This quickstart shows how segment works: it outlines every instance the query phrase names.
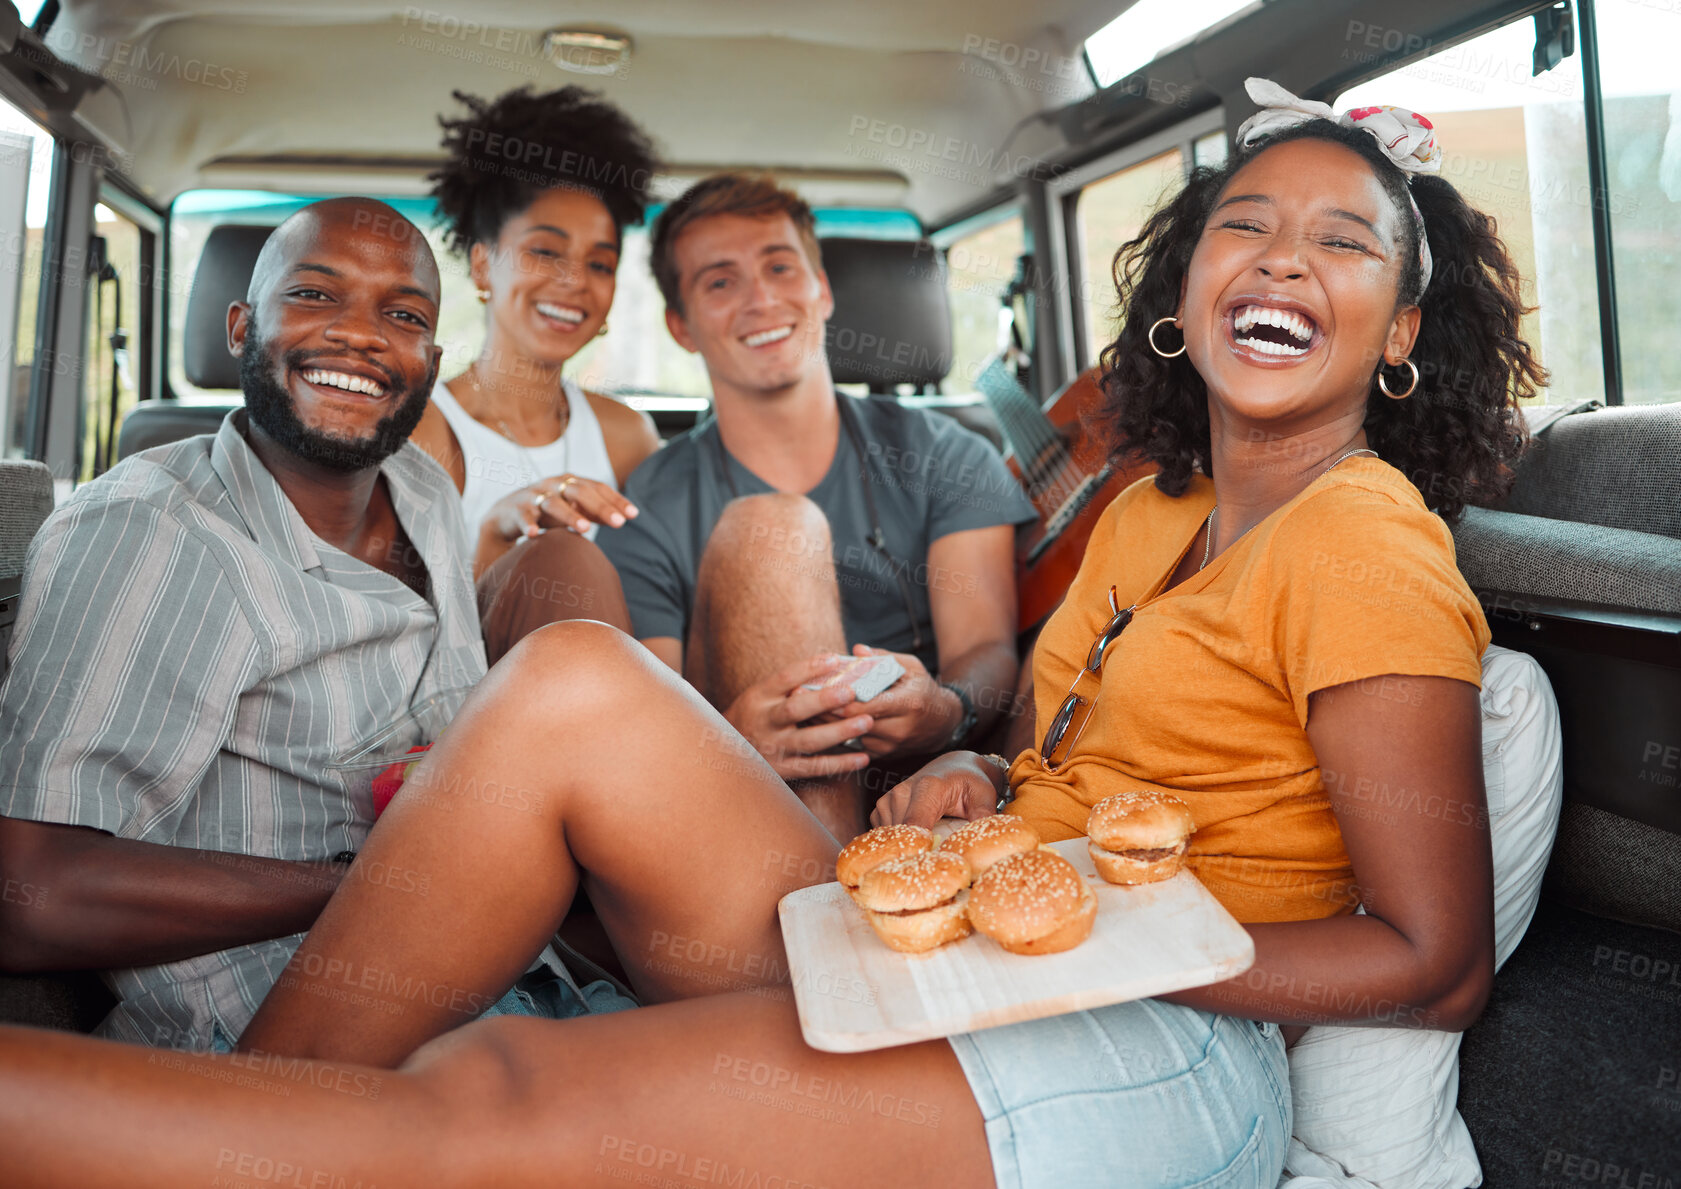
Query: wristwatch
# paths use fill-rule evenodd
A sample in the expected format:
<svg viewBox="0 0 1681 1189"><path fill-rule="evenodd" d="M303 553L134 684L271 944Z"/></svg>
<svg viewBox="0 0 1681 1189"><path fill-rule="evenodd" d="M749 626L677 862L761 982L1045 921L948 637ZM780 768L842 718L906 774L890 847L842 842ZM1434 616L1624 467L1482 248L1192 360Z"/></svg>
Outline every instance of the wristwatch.
<svg viewBox="0 0 1681 1189"><path fill-rule="evenodd" d="M949 751L961 749L978 722L978 717L969 694L960 686L947 682L940 682L941 687L953 693L959 700L962 710L962 718L946 742L945 749Z"/></svg>

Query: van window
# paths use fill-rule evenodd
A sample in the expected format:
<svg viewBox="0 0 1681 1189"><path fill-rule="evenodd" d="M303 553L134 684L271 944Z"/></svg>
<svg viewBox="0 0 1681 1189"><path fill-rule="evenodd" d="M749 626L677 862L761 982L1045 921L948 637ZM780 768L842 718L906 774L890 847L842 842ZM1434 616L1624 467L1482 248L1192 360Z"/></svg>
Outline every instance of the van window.
<svg viewBox="0 0 1681 1189"><path fill-rule="evenodd" d="M29 448L27 418L31 368L35 358L36 312L42 278L42 255L54 142L50 135L5 100L0 100L0 242L3 246L4 267L0 269L0 455L23 458Z"/></svg>
<svg viewBox="0 0 1681 1189"><path fill-rule="evenodd" d="M1598 40L1609 208L1624 403L1681 402L1681 356L1674 347L1675 299L1681 288L1681 87L1677 83L1676 52L1681 46L1681 17L1637 0L1600 0L1594 7Z"/></svg>
<svg viewBox="0 0 1681 1189"><path fill-rule="evenodd" d="M1252 0L1137 0L1120 15L1086 39L1084 52L1098 87L1108 87L1148 64L1164 51L1249 6ZM1157 81L1142 78L1137 85L1142 94Z"/></svg>
<svg viewBox="0 0 1681 1189"><path fill-rule="evenodd" d="M1000 320L1004 297L1026 247L1025 223L1019 208L1007 205L955 228L956 237L938 236L936 242L945 248L948 296L952 319L953 362L943 386L946 393L975 393L975 380L986 363L1000 348Z"/></svg>
<svg viewBox="0 0 1681 1189"><path fill-rule="evenodd" d="M1074 226L1081 281L1074 308L1084 321L1084 337L1079 366L1090 367L1115 335L1117 292L1112 273L1114 255L1123 244L1137 236L1147 218L1162 198L1182 187L1186 173L1185 153L1177 146L1084 186L1075 202Z"/></svg>
<svg viewBox="0 0 1681 1189"><path fill-rule="evenodd" d="M1437 128L1444 155L1442 173L1475 206L1497 217L1498 229L1522 275L1524 304L1540 307L1524 318L1521 331L1551 373L1551 390L1542 397L1554 403L1605 398L1580 54L1573 54L1545 73L1533 75L1534 23L1520 20L1343 92L1335 104L1338 110L1365 104L1402 104L1427 116ZM1347 35L1350 61L1382 55L1389 31L1352 21ZM1437 276L1453 277L1455 261L1435 261Z"/></svg>
<svg viewBox="0 0 1681 1189"><path fill-rule="evenodd" d="M137 332L141 312L142 230L130 219L102 202L95 206L94 256L90 263L98 269L89 282L89 306L83 370L82 463L79 481L86 481L114 465L117 428L137 400L138 358L143 345Z"/></svg>

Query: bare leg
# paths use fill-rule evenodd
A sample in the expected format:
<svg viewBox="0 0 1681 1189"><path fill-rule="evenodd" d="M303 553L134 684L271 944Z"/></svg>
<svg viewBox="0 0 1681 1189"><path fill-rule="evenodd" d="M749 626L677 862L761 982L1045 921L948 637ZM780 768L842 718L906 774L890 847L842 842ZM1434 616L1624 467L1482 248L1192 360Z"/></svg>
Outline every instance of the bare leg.
<svg viewBox="0 0 1681 1189"><path fill-rule="evenodd" d="M582 879L639 995L652 1002L776 983L788 977L775 905L785 892L831 877L836 844L765 763L695 691L626 635L600 624L576 620L535 631L492 671L387 809L346 878L241 1040L247 1048L392 1066L427 1040L476 1016L509 986L553 933Z"/></svg>
<svg viewBox="0 0 1681 1189"><path fill-rule="evenodd" d="M823 652L846 652L829 525L820 508L801 495L763 494L734 499L726 508L708 541L698 568L695 604L685 662L685 675L716 707L727 708L742 691L780 668ZM867 827L867 807L857 778L846 776L831 779L794 781L791 788L837 838L846 841Z"/></svg>
<svg viewBox="0 0 1681 1189"><path fill-rule="evenodd" d="M993 1183L982 1120L948 1044L933 1042L854 1055L824 1054L803 1046L792 1006L743 992L564 1022L506 1018L477 1022L430 1044L396 1072L242 1054L226 1057L164 1053L71 1035L0 1027L0 1137L10 1187L181 1189L219 1184L425 1185L438 1187L611 1186L651 1174L651 1183L718 1184L981 1186Z"/></svg>
<svg viewBox="0 0 1681 1189"><path fill-rule="evenodd" d="M529 633L550 623L578 619L600 620L629 633L632 627L617 573L603 552L587 538L564 530L552 530L505 552L478 580L478 597L489 662L493 665Z"/></svg>

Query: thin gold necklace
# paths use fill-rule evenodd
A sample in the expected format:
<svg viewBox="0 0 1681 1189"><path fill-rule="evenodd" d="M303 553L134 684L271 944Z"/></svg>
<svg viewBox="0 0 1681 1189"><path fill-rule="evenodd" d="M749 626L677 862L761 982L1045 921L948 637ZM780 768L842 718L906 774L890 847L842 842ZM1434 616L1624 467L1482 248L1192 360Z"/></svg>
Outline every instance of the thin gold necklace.
<svg viewBox="0 0 1681 1189"><path fill-rule="evenodd" d="M559 415L560 427L555 440L563 440L570 426L571 416L570 399L566 392L564 380L562 380L555 409ZM469 378L476 396L482 397L488 390L478 377L476 363L468 367L466 374ZM499 418L497 424L500 432L516 445L524 449L524 445L511 433L504 419Z"/></svg>
<svg viewBox="0 0 1681 1189"><path fill-rule="evenodd" d="M530 475L529 483L540 482L545 476L528 447L520 441L503 418L498 418L496 424L497 431L518 450ZM560 432L557 438L562 445L561 474L571 474L570 463L570 399L566 394L563 380L560 392L560 404L565 411ZM469 367L467 372L476 394L482 395L485 390L476 372L474 365Z"/></svg>
<svg viewBox="0 0 1681 1189"><path fill-rule="evenodd" d="M1209 562L1212 542L1212 535L1218 509L1218 503L1211 510L1205 522L1205 550L1198 571L1203 570ZM1341 455L1321 470L1314 480L1322 476L1341 462L1352 456L1364 453L1377 457L1377 452L1369 448L1356 448ZM1238 540L1250 530L1245 529Z"/></svg>

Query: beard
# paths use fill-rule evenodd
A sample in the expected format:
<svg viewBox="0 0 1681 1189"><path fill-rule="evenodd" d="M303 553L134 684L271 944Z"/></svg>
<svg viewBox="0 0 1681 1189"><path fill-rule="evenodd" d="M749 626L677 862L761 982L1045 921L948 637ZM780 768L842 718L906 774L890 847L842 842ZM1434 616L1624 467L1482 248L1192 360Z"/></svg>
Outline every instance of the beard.
<svg viewBox="0 0 1681 1189"><path fill-rule="evenodd" d="M396 407L380 420L367 436L358 438L342 436L307 427L298 416L290 393L280 377L305 368L311 359L329 352L292 351L279 359L253 323L249 328L240 361L240 378L249 419L275 442L304 461L329 470L348 473L374 467L401 448L423 416L436 375L436 367L430 368L423 384L407 392L388 369L366 360L383 375L388 394L397 398Z"/></svg>

